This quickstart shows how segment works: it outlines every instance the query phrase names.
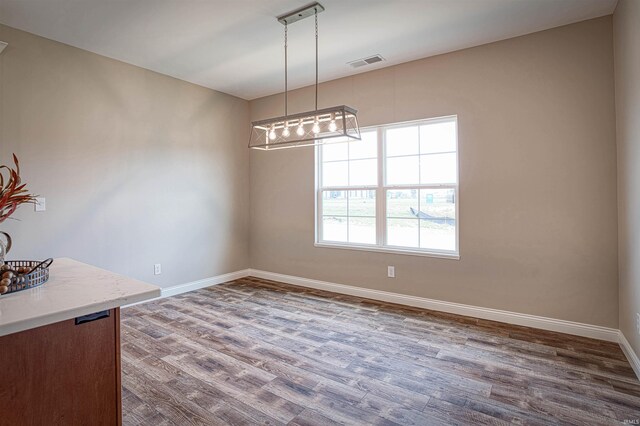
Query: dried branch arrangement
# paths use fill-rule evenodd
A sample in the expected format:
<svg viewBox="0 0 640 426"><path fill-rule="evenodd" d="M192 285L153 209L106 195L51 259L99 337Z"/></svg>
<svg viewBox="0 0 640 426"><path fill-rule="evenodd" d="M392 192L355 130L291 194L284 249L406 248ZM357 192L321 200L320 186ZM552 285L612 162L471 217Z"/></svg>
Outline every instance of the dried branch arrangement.
<svg viewBox="0 0 640 426"><path fill-rule="evenodd" d="M29 193L25 188L26 184L21 184L21 182L18 158L13 153L13 160L16 168L12 168L6 165L0 165L0 223L10 217L20 205L27 203L35 203L35 195ZM7 172L8 176L6 180L3 172Z"/></svg>

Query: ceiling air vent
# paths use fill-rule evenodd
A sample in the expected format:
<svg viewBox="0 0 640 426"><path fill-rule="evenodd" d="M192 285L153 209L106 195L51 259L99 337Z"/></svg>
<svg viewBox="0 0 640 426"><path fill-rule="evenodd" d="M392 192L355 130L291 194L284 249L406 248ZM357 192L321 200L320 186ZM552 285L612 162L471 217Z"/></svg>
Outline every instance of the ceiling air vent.
<svg viewBox="0 0 640 426"><path fill-rule="evenodd" d="M373 64L379 62L384 61L384 59L380 54L361 59L356 60L348 63L348 65L349 65L354 68L358 68L364 66Z"/></svg>

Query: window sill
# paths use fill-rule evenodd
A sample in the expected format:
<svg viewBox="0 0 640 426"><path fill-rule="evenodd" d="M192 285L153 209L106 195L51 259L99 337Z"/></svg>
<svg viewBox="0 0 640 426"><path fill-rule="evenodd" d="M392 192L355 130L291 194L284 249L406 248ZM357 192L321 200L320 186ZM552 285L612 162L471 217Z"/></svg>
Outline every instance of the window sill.
<svg viewBox="0 0 640 426"><path fill-rule="evenodd" d="M431 251L418 251L416 250L385 247L349 245L345 245L325 242L316 242L313 246L321 248L327 248L349 250L363 251L383 253L407 255L438 258L452 260L460 260L460 255L457 253L435 252Z"/></svg>

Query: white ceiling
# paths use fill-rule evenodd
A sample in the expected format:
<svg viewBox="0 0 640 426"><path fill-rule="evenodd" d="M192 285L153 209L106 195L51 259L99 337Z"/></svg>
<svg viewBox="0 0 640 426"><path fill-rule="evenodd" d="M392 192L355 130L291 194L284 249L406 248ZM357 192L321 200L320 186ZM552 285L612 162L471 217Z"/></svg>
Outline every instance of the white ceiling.
<svg viewBox="0 0 640 426"><path fill-rule="evenodd" d="M246 99L251 99L283 91L283 27L275 17L308 4L309 0L0 0L0 23ZM613 13L617 0L320 0L327 10L319 15L320 50L320 80L324 81L559 26ZM313 18L289 25L289 88L306 86L314 82L314 47ZM388 61L352 70L347 62L380 53Z"/></svg>

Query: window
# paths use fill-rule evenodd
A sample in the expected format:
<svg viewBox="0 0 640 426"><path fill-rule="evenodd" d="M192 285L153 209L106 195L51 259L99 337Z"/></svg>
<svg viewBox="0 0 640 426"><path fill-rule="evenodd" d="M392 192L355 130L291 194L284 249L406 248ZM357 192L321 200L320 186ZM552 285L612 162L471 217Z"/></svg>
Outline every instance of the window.
<svg viewBox="0 0 640 426"><path fill-rule="evenodd" d="M361 129L362 140L345 143L329 143L316 147L317 188L316 243L321 246L410 253L458 258L458 184L457 117L445 117L414 122Z"/></svg>

